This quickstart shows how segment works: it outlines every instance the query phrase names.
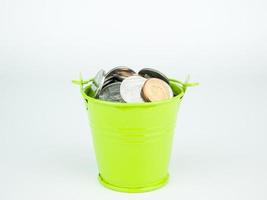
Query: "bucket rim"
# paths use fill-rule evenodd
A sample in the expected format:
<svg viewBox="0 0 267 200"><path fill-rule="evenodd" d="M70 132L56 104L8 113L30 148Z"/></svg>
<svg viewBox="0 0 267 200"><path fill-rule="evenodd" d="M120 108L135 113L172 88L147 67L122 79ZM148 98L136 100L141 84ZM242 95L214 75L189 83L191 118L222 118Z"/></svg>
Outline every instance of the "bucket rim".
<svg viewBox="0 0 267 200"><path fill-rule="evenodd" d="M153 106L171 103L172 102L177 102L177 103L181 100L185 93L185 89L184 87L179 85L179 81L178 81L174 79L169 79L171 83L180 89L181 89L181 93L169 99L159 101L151 102L145 102L131 103L127 103L115 102L105 101L88 96L85 92L85 89L91 86L89 85L84 88L82 83L80 90L83 97L83 98L89 102L94 103L100 104L108 106L121 107L142 107ZM88 82L88 83L92 81L92 79L91 78Z"/></svg>

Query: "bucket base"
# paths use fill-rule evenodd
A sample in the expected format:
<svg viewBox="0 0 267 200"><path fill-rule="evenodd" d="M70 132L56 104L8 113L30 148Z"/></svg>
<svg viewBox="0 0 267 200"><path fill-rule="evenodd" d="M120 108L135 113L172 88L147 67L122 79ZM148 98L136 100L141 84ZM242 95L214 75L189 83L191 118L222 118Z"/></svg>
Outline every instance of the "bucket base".
<svg viewBox="0 0 267 200"><path fill-rule="evenodd" d="M155 190L162 187L168 183L169 178L169 174L159 181L154 183L155 184L150 185L146 187L133 187L127 188L129 187L119 187L111 184L107 182L102 178L101 174L99 174L98 179L101 184L107 188L117 191L131 193L137 193L146 192L150 191Z"/></svg>

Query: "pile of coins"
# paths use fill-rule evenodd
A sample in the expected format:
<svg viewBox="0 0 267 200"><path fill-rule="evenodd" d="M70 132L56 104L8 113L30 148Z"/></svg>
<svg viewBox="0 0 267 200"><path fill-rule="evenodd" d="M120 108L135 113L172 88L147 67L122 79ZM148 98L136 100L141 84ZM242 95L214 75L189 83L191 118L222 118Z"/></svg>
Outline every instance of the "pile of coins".
<svg viewBox="0 0 267 200"><path fill-rule="evenodd" d="M168 78L160 72L154 69L148 68L144 68L137 73L133 70L127 67L117 67L112 69L106 73L102 68L95 76L91 85L91 88L94 92L94 97L101 100L108 101L126 103L151 102L159 101L167 99L172 98L174 94L170 86Z"/></svg>

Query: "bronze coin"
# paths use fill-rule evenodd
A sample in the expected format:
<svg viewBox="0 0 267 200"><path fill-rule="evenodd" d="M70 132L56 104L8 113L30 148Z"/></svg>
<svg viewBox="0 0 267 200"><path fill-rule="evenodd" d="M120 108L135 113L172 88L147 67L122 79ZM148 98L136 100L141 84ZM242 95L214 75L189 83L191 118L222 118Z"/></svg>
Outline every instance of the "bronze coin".
<svg viewBox="0 0 267 200"><path fill-rule="evenodd" d="M150 102L148 98L147 100L147 98L144 94L144 89L143 91L144 86L141 91L141 96L145 102Z"/></svg>
<svg viewBox="0 0 267 200"><path fill-rule="evenodd" d="M141 94L145 101L147 101L151 102L165 100L170 98L173 97L173 92L170 86L164 81L160 79L156 78L149 78L144 84L142 89Z"/></svg>

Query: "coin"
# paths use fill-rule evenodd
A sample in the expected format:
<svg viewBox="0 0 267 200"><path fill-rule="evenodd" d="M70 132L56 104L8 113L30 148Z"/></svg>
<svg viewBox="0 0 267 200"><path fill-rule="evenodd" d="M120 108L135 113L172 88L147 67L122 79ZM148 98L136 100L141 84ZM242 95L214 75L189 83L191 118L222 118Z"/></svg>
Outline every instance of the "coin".
<svg viewBox="0 0 267 200"><path fill-rule="evenodd" d="M160 79L156 78L149 78L144 84L141 93L141 95L145 101L151 102L164 100L173 97L173 92L171 88L167 83Z"/></svg>
<svg viewBox="0 0 267 200"><path fill-rule="evenodd" d="M122 99L126 102L132 103L137 102L144 102L143 98L141 96L141 91L143 86L147 79L137 75L133 75L133 76L128 77L123 80L120 87L120 92Z"/></svg>
<svg viewBox="0 0 267 200"><path fill-rule="evenodd" d="M118 82L118 80L116 78L112 77L106 80L105 81L103 85L103 88L107 86L112 83Z"/></svg>
<svg viewBox="0 0 267 200"><path fill-rule="evenodd" d="M112 69L108 72L107 73L105 77L105 80L109 79L109 78L114 76L115 74L115 76L121 78L119 79L123 80L128 77L133 75L137 73L133 70L127 67L121 66L117 67L116 67Z"/></svg>
<svg viewBox="0 0 267 200"><path fill-rule="evenodd" d="M105 87L110 84L115 82L120 81L120 82L129 76L130 76L134 74L136 73L131 69L127 67L117 67L112 69L106 74L104 82L103 87Z"/></svg>
<svg viewBox="0 0 267 200"><path fill-rule="evenodd" d="M107 101L118 102L124 102L120 94L120 88L121 82L114 82L116 83L112 83L108 85L102 89L99 95L99 99Z"/></svg>
<svg viewBox="0 0 267 200"><path fill-rule="evenodd" d="M145 68L141 69L138 73L140 76L147 78L158 78L164 81L168 84L169 84L169 80L164 74L157 70L150 68Z"/></svg>
<svg viewBox="0 0 267 200"><path fill-rule="evenodd" d="M103 86L105 79L105 71L102 69L98 71L96 75L93 79L93 81L91 87L94 92L94 96L97 97L98 97L99 94Z"/></svg>

